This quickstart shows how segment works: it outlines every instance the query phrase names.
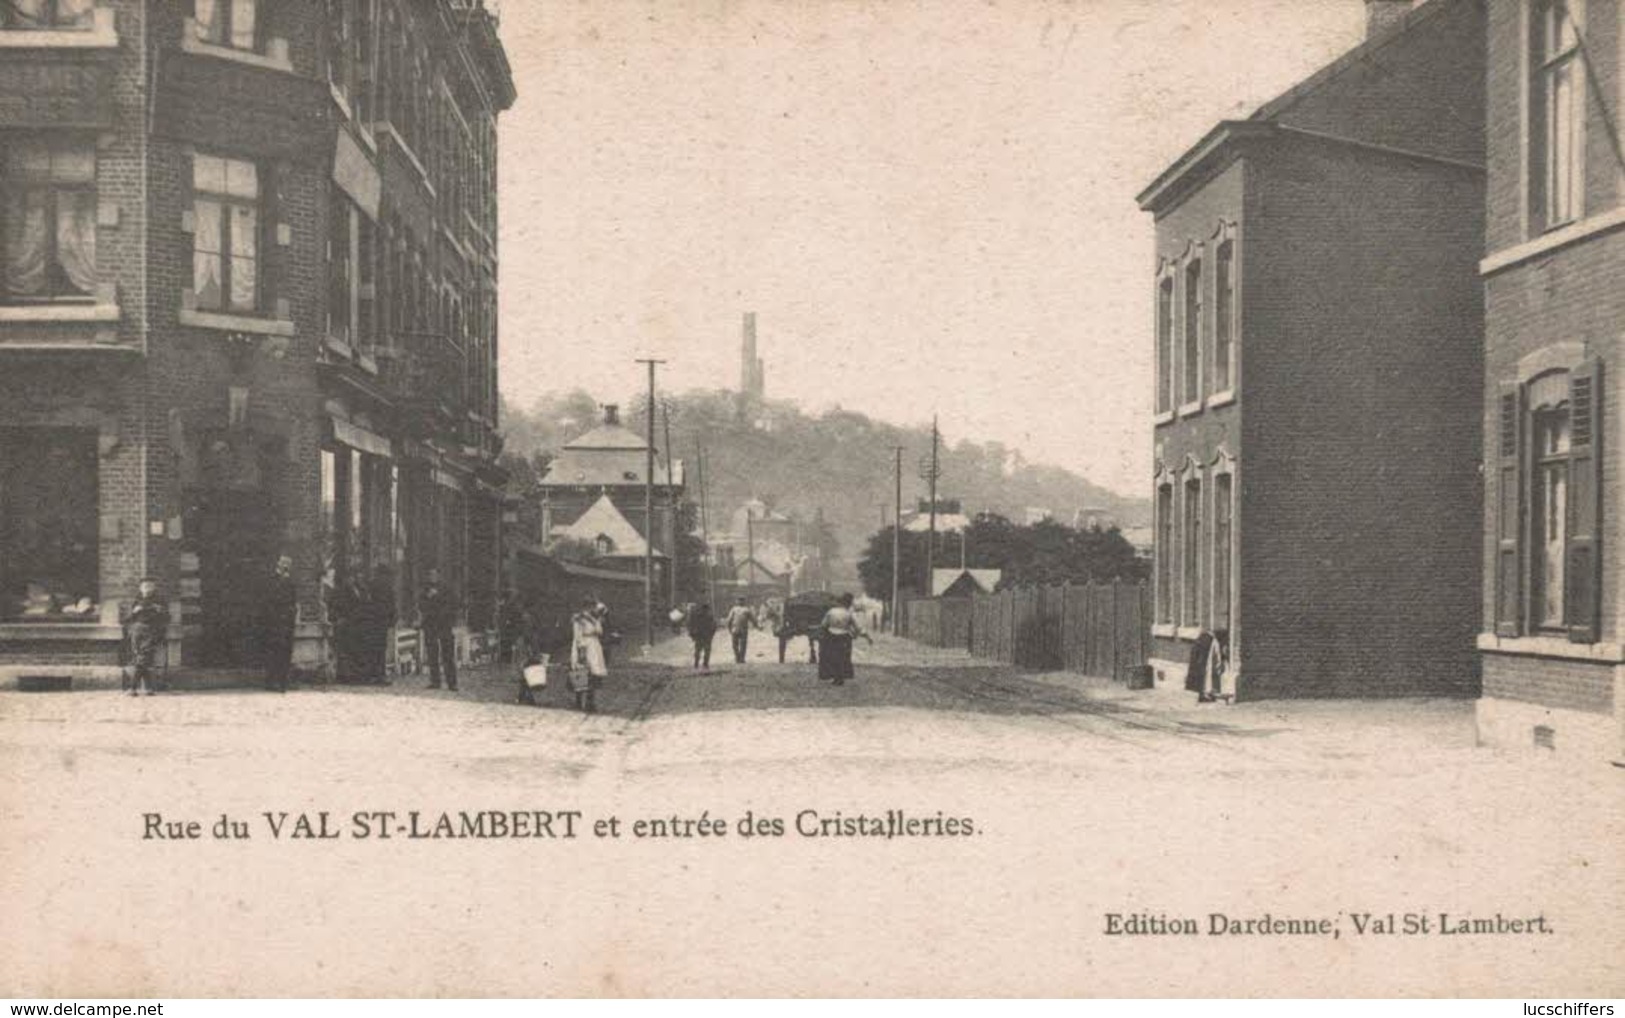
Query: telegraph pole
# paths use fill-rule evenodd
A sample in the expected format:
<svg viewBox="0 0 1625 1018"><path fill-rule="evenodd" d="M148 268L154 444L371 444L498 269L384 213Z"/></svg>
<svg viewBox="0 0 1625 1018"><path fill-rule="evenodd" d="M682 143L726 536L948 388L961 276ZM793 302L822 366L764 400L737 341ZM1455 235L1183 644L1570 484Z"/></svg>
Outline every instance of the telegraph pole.
<svg viewBox="0 0 1625 1018"><path fill-rule="evenodd" d="M646 443L645 498L646 522L644 584L645 592L645 650L653 646L654 621L653 552L654 524L654 492L653 475L655 467L654 429L655 413L655 385L656 367L666 361L657 359L637 359L638 363L648 365L648 409Z"/></svg>
<svg viewBox="0 0 1625 1018"><path fill-rule="evenodd" d="M718 609L717 601L715 573L712 551L709 543L707 497L705 470L705 457L703 447L697 435L695 436L697 480L700 488L700 505L702 536L706 568L708 594L713 613Z"/></svg>
<svg viewBox="0 0 1625 1018"><path fill-rule="evenodd" d="M937 419L934 414L931 437L931 450L928 460L923 460L921 466L921 475L928 485L929 509L929 527L923 595L930 596L934 572L934 550L936 529L937 503L937 483L941 473L939 458L939 433Z"/></svg>
<svg viewBox="0 0 1625 1018"><path fill-rule="evenodd" d="M901 570L900 553L901 544L902 468L902 455L904 447L899 445L894 447L895 459L894 479L895 489L895 504L893 516L892 568L891 631L894 635L898 632L898 612L900 608L900 574Z"/></svg>
<svg viewBox="0 0 1625 1018"><path fill-rule="evenodd" d="M675 480L672 467L671 414L669 402L662 401L662 417L664 426L665 460L667 475L666 485L668 501L667 514L670 524L668 580L670 607L676 607L678 595L678 560L680 537L678 530L678 507Z"/></svg>

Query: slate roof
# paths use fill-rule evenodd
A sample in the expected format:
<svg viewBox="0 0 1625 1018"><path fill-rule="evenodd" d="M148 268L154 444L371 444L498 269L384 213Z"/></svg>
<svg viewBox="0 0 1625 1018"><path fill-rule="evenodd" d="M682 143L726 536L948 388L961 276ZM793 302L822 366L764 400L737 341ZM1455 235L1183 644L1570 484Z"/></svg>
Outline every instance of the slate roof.
<svg viewBox="0 0 1625 1018"><path fill-rule="evenodd" d="M572 524L555 529L555 535L588 542L596 542L600 536L609 537L613 549L605 558L643 558L647 552L647 545L644 538L616 507L606 494ZM661 551L655 550L655 557L665 557Z"/></svg>

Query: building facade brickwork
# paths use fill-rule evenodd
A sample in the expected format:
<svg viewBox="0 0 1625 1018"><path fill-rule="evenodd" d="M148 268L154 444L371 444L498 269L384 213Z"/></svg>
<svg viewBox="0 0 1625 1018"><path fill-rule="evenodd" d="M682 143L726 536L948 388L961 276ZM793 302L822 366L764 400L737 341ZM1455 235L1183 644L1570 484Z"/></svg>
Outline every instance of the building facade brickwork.
<svg viewBox="0 0 1625 1018"><path fill-rule="evenodd" d="M0 287L0 571L0 659L34 670L117 657L119 612L141 574L154 574L172 603L171 661L195 666L254 667L262 583L279 555L291 556L300 598L297 664L319 674L330 657L325 595L352 571L386 568L393 577L403 629L414 623L414 593L432 567L452 579L468 634L490 629L497 592L500 471L496 469L496 119L516 98L494 18L482 4L457 0L289 0L285 2L83 0L0 17L1 224L8 254Z"/></svg>
<svg viewBox="0 0 1625 1018"><path fill-rule="evenodd" d="M1191 647L1204 630L1222 633L1232 661L1221 694L1242 698L1475 694L1479 688L1472 634L1479 611L1474 544L1482 512L1477 464L1481 440L1474 396L1482 376L1482 295L1475 266L1483 229L1482 110L1483 10L1471 0L1430 0L1379 29L1358 48L1243 121L1224 122L1141 193L1141 206L1156 216L1155 514L1153 666L1159 686L1182 687Z"/></svg>
<svg viewBox="0 0 1625 1018"><path fill-rule="evenodd" d="M1485 679L1478 714L1482 739L1498 745L1546 748L1569 757L1625 759L1625 551L1625 453L1620 426L1625 420L1625 271L1625 165L1619 118L1625 93L1625 6L1617 1L1488 0L1487 237L1481 269L1486 295L1485 384L1482 408L1485 469L1479 643Z"/></svg>

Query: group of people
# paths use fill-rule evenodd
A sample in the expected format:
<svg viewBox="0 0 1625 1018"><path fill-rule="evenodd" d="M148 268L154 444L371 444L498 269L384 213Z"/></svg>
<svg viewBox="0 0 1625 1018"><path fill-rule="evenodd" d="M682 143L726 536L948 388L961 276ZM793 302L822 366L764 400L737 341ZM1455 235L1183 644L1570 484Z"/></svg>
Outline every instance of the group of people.
<svg viewBox="0 0 1625 1018"><path fill-rule="evenodd" d="M849 592L840 596L836 605L828 609L817 627L808 636L815 648L811 658L818 666L818 678L840 685L853 678L852 649L857 638L874 642L861 625L853 608L855 599ZM746 664L750 630L763 628L760 614L750 607L744 597L739 597L719 625L710 605L705 603L693 605L684 616L687 632L693 644L693 667L696 672L709 673L712 647L717 630L722 627L728 631L736 664ZM781 614L773 620L777 631L785 625Z"/></svg>
<svg viewBox="0 0 1625 1018"><path fill-rule="evenodd" d="M576 708L586 713L596 713L596 693L608 675L608 657L606 645L610 638L608 627L609 607L591 594L582 599L577 610L570 616L567 679ZM519 701L536 707L535 688L528 675L533 669L540 668L544 680L554 654L546 648L553 642L538 627L535 620L526 613L515 616L513 623L516 627L510 647L511 659L520 663Z"/></svg>
<svg viewBox="0 0 1625 1018"><path fill-rule="evenodd" d="M366 583L361 568L352 569L327 602L335 652L335 679L342 683L388 685L387 656L390 634L397 621L394 585L389 568L379 565ZM292 577L292 558L280 556L264 585L256 635L268 691L286 692L290 684L298 609L296 585ZM166 644L170 617L155 577L147 576L138 580L137 595L123 618L130 666L126 690L132 695L150 695L160 687L158 662ZM430 674L429 688L458 691L454 628L459 609L454 593L441 582L438 571L430 568L418 600L421 633Z"/></svg>

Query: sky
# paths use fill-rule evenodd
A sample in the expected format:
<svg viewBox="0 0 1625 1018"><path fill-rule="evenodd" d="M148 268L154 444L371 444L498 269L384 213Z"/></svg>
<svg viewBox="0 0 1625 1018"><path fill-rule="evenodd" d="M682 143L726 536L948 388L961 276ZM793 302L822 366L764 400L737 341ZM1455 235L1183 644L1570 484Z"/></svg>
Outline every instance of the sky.
<svg viewBox="0 0 1625 1018"><path fill-rule="evenodd" d="M737 387L742 312L755 311L769 397L793 399L810 412L837 405L906 426L940 417L947 440L999 441L1124 494L1143 495L1150 481L1152 222L1133 197L1219 119L1241 117L1361 40L1363 0L940 0L936 2L503 0L501 33L514 67L519 100L500 122L501 390L524 408L541 392L582 387L604 402L624 400L646 383L638 357L664 358L659 385L678 390Z"/></svg>

